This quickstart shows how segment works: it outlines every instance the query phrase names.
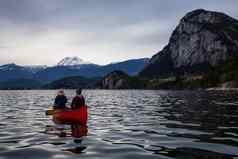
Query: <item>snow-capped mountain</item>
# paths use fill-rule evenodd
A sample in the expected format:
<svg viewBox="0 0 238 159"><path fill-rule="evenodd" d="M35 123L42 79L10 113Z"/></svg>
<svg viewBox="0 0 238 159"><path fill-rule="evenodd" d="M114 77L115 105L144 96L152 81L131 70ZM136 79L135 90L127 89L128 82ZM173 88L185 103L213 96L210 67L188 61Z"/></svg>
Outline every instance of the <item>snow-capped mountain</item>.
<svg viewBox="0 0 238 159"><path fill-rule="evenodd" d="M84 62L80 64L81 63L73 63L77 65L67 65L72 63L63 63L65 64L63 65L61 64L56 66L50 67L47 68L42 71L40 71L35 74L35 78L39 80L40 81L46 82L50 82L66 77L75 76L90 77L88 78L95 77L102 77L109 73L113 71L118 70L122 71L130 75L136 75L147 63L149 59L145 58L141 58L143 59L135 59L124 61L114 64L102 65L104 66L94 64L86 63Z"/></svg>
<svg viewBox="0 0 238 159"><path fill-rule="evenodd" d="M66 57L60 61L57 65L60 66L74 66L78 65L93 64L87 61L84 61L84 60L78 57Z"/></svg>
<svg viewBox="0 0 238 159"><path fill-rule="evenodd" d="M37 65L33 66L23 66L14 64L14 63L10 64L0 65L0 82L3 82L11 80L20 79L30 79L42 82L42 83L46 83L63 78L72 76L95 77L101 77L113 71L118 70L124 71L126 73L130 75L134 75L138 73L147 63L148 59L142 58L144 59L134 59L126 61L119 62L114 64L103 65L103 66L90 63L76 57L70 58L69 57L62 60L57 64L59 65L52 66L48 66L48 67L43 65L41 66Z"/></svg>

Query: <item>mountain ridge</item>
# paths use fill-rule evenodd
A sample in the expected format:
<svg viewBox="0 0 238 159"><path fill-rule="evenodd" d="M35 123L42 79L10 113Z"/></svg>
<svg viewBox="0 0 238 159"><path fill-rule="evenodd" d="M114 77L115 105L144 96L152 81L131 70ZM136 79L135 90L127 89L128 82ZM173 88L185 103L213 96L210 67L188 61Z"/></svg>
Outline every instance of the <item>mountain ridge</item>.
<svg viewBox="0 0 238 159"><path fill-rule="evenodd" d="M90 64L83 63L79 64L80 63L75 63L68 65L58 65L47 67L25 66L23 66L17 65L13 63L0 66L0 82L6 81L9 80L27 78L41 81L42 83L46 83L66 77L73 76L95 77L101 77L115 70L121 70L131 75L134 75L138 73L144 66L147 63L148 59L146 58L142 58L140 59L136 59L128 60L114 64L102 65L98 65L90 63Z"/></svg>

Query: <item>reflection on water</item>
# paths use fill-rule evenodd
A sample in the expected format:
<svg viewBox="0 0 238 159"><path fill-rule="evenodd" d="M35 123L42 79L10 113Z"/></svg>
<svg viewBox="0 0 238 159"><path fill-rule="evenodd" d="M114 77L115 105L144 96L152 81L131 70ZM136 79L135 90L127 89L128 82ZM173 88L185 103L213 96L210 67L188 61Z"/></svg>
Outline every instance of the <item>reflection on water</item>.
<svg viewBox="0 0 238 159"><path fill-rule="evenodd" d="M177 158L181 159L194 158L194 159L209 158L233 159L238 157L238 101L236 92L174 91L117 91L89 90L84 92L89 108L89 117L88 126L84 127L78 124L70 125L62 125L53 122L49 116L45 116L45 110L49 108L55 95L55 91L38 91L0 91L0 158L57 158L75 158L75 157L88 158ZM65 92L71 99L75 92L70 90Z"/></svg>
<svg viewBox="0 0 238 159"><path fill-rule="evenodd" d="M44 133L48 134L49 135L54 135L58 136L58 137L63 139L67 137L71 137L75 138L73 139L72 140L74 144L71 148L69 147L65 149L62 149L62 151L67 151L78 154L82 153L86 148L86 146L82 145L83 137L86 136L87 136L88 129L87 126L83 126L79 124L76 123L67 128L68 125L57 124L56 122L56 125L47 125ZM52 143L55 145L64 145L64 143Z"/></svg>

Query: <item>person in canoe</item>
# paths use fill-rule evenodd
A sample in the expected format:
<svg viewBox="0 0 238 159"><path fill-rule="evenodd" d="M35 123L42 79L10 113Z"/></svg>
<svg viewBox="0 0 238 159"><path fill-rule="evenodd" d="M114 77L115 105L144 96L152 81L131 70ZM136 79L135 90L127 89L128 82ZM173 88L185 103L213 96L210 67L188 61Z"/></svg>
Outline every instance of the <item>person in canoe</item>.
<svg viewBox="0 0 238 159"><path fill-rule="evenodd" d="M56 109L65 109L66 107L67 99L63 90L59 90L55 99L53 108Z"/></svg>
<svg viewBox="0 0 238 159"><path fill-rule="evenodd" d="M71 109L77 109L83 106L85 106L85 100L82 94L82 89L77 89L76 91L76 95L73 99L71 105Z"/></svg>

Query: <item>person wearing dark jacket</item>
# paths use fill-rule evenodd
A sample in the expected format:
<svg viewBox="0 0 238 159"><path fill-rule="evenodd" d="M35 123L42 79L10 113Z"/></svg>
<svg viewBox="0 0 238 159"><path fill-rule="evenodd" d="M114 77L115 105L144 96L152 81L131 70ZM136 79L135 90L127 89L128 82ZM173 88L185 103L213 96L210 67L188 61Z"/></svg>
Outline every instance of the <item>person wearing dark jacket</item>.
<svg viewBox="0 0 238 159"><path fill-rule="evenodd" d="M85 106L85 100L82 94L81 95L82 91L81 89L77 89L76 91L76 95L73 99L73 100L71 104L71 108L73 109L77 109L83 106Z"/></svg>
<svg viewBox="0 0 238 159"><path fill-rule="evenodd" d="M54 102L54 109L65 109L66 107L67 99L65 95L63 90L59 90Z"/></svg>

